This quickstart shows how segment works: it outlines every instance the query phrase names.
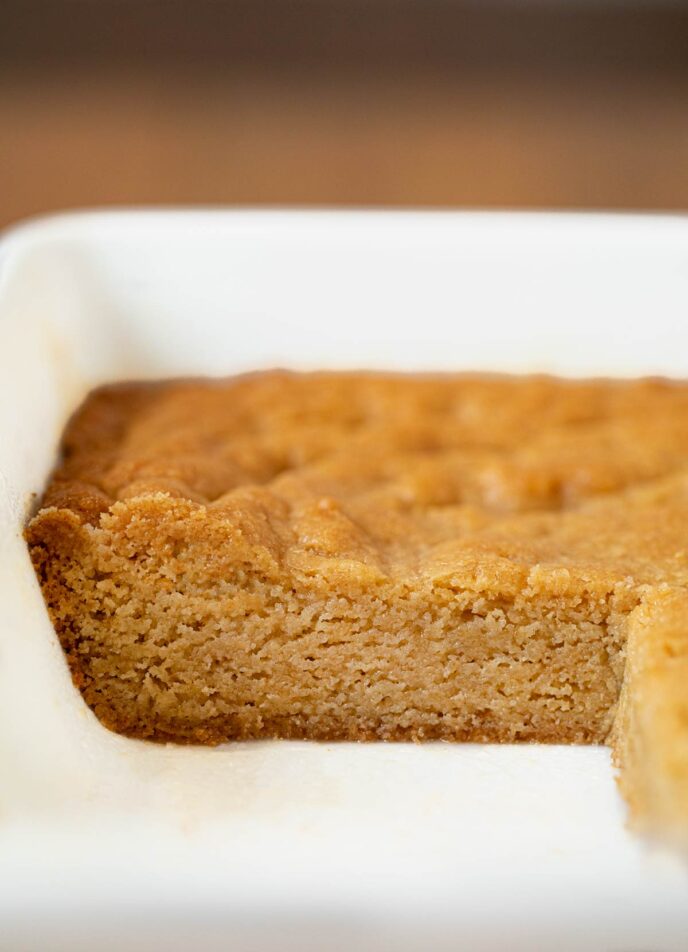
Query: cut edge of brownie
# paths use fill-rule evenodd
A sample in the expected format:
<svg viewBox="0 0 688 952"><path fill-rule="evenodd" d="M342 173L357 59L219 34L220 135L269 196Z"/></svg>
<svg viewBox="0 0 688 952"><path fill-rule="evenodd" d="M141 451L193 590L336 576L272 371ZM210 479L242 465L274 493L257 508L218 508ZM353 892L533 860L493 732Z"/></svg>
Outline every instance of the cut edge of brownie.
<svg viewBox="0 0 688 952"><path fill-rule="evenodd" d="M71 510L43 510L27 530L31 551L49 609L81 692L104 724L133 736L206 742L265 736L328 739L444 739L474 741L603 742L609 733L622 678L626 617L636 598L624 583L596 588L559 567L515 567L500 582L493 577L391 577L360 561L323 560L318 574L307 574L279 559L276 546L234 513L218 520L198 506L160 494L117 503L96 527L81 522Z"/></svg>

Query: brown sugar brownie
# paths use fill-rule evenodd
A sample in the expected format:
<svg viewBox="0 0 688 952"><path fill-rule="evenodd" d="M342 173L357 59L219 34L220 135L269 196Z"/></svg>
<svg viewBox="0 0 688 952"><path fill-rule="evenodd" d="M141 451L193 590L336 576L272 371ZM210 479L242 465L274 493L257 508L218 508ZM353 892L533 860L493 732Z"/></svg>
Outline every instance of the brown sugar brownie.
<svg viewBox="0 0 688 952"><path fill-rule="evenodd" d="M647 826L685 836L688 830L688 643L684 621L688 616L688 384L656 379L613 381L479 375L297 374L279 371L226 379L108 386L93 392L66 428L61 459L27 532L31 556L78 688L105 726L136 737L215 744L233 738L285 737L323 739L614 742L627 798Z"/></svg>

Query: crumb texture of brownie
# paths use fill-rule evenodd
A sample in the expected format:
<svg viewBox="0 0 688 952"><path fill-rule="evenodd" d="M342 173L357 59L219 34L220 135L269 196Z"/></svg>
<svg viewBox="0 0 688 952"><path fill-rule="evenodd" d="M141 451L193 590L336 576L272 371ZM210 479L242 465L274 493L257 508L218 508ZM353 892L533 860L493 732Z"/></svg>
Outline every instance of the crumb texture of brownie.
<svg viewBox="0 0 688 952"><path fill-rule="evenodd" d="M60 461L26 533L41 588L78 687L100 720L114 730L146 739L213 743L237 738L424 739L483 741L612 742L633 814L674 831L688 829L688 384L658 379L577 381L538 376L270 372L219 380L112 385L93 392L67 426Z"/></svg>

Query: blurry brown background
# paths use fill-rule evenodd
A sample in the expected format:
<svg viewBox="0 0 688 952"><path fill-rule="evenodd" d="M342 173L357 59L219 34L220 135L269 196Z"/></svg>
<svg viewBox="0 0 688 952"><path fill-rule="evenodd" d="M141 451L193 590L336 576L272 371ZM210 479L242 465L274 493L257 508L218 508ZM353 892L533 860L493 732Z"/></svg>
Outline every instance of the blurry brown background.
<svg viewBox="0 0 688 952"><path fill-rule="evenodd" d="M531 206L686 209L688 205L688 6L681 3L574 0L223 0L0 0L0 225L37 212L82 205L180 203Z"/></svg>

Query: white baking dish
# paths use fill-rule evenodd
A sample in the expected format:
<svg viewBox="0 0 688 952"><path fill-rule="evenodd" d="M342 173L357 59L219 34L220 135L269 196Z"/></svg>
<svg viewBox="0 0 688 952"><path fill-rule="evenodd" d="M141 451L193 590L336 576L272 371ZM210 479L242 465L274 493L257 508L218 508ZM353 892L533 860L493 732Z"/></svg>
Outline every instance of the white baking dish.
<svg viewBox="0 0 688 952"><path fill-rule="evenodd" d="M65 417L93 384L119 378L197 373L223 374L260 366L539 369L569 373L688 373L688 219L664 217L416 213L171 212L80 213L39 221L9 232L0 246L0 945L7 950L212 949L485 949L528 948L666 950L688 948L688 869L683 858L650 846L627 832L606 749L590 748L251 743L210 750L149 745L109 734L92 716L73 687L44 609L20 535L26 511L47 476Z"/></svg>

